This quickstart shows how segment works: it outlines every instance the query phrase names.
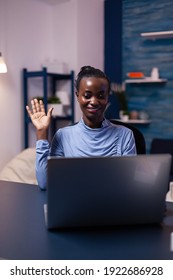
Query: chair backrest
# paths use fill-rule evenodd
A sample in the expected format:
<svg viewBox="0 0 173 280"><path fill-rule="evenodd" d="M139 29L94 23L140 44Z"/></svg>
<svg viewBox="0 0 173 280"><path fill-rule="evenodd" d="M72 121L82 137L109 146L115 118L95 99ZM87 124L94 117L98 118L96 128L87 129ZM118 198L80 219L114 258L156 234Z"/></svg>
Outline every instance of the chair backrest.
<svg viewBox="0 0 173 280"><path fill-rule="evenodd" d="M156 138L153 138L152 143L151 141L150 154L161 154L168 153L172 155L173 158L173 139ZM172 157L172 161L170 173L170 180L173 181L173 159Z"/></svg>
<svg viewBox="0 0 173 280"><path fill-rule="evenodd" d="M137 154L146 154L146 144L145 139L142 133L139 129L132 125L128 123L125 123L121 121L113 119L110 119L111 122L118 125L122 125L132 130L134 135L135 141L136 146Z"/></svg>

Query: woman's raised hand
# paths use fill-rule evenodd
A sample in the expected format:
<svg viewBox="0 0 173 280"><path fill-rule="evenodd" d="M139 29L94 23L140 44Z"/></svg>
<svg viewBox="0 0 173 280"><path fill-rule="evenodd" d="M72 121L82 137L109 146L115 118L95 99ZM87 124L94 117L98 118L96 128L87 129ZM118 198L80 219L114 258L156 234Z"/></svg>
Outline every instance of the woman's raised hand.
<svg viewBox="0 0 173 280"><path fill-rule="evenodd" d="M32 101L31 99L31 105L32 109L29 108L29 106L26 106L26 109L29 115L34 126L36 127L37 131L47 131L51 121L52 112L53 108L50 108L47 113L47 115L46 115L43 101L42 100L38 101L37 99L33 99Z"/></svg>

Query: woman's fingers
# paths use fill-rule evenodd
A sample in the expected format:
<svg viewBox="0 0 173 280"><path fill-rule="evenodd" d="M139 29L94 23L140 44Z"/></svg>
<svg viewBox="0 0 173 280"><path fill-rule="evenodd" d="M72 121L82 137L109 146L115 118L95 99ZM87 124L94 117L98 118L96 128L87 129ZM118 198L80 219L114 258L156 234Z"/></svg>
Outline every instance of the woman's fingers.
<svg viewBox="0 0 173 280"><path fill-rule="evenodd" d="M36 110L35 101L36 100L31 100L31 105L33 113L33 114L37 112Z"/></svg>
<svg viewBox="0 0 173 280"><path fill-rule="evenodd" d="M41 111L40 106L40 105L37 99L33 99L35 100L31 100L31 102L33 113L36 113Z"/></svg>
<svg viewBox="0 0 173 280"><path fill-rule="evenodd" d="M28 105L27 107L26 105L26 109L30 117L37 113L43 113L41 114L45 115L45 109L44 104L42 100L38 101L38 99L32 99L31 102L31 110ZM49 108L48 115L50 117L51 117L53 108L51 108L50 110Z"/></svg>
<svg viewBox="0 0 173 280"><path fill-rule="evenodd" d="M50 108L49 109L47 113L48 118L49 117L53 116L52 115L53 108L52 107Z"/></svg>
<svg viewBox="0 0 173 280"><path fill-rule="evenodd" d="M30 106L26 106L26 109L30 117L32 116L32 113L29 107Z"/></svg>
<svg viewBox="0 0 173 280"><path fill-rule="evenodd" d="M45 109L44 104L42 100L40 100L39 103L41 112L44 113L45 113Z"/></svg>

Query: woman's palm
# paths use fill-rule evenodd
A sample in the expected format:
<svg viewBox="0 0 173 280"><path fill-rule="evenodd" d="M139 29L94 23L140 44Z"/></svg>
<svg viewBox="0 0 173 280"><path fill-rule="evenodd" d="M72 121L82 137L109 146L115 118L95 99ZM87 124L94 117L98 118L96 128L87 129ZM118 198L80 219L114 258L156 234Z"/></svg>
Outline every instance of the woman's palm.
<svg viewBox="0 0 173 280"><path fill-rule="evenodd" d="M36 99L32 100L31 101L32 110L30 110L29 106L26 106L27 111L30 117L33 124L36 128L38 130L44 130L48 129L48 128L50 124L52 113L52 108L48 111L47 115L46 115L43 102L41 101L37 102L39 101Z"/></svg>
<svg viewBox="0 0 173 280"><path fill-rule="evenodd" d="M40 130L45 128L46 129L47 129L50 123L50 119L45 113L41 112L36 112L38 113L34 113L31 117L32 122L37 129Z"/></svg>

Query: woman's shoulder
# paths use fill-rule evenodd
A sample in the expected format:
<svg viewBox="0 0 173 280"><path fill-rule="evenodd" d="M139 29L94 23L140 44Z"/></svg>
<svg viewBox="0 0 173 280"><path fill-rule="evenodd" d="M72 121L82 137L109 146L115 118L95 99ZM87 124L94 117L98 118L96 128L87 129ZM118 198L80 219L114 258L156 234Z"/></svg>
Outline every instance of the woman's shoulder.
<svg viewBox="0 0 173 280"><path fill-rule="evenodd" d="M59 134L70 133L78 129L79 123L80 122L75 122L77 123L70 124L64 127L58 129L57 132Z"/></svg>
<svg viewBox="0 0 173 280"><path fill-rule="evenodd" d="M123 130L128 131L131 129L128 127L123 123L117 120L111 120L105 119L106 125L114 128Z"/></svg>

